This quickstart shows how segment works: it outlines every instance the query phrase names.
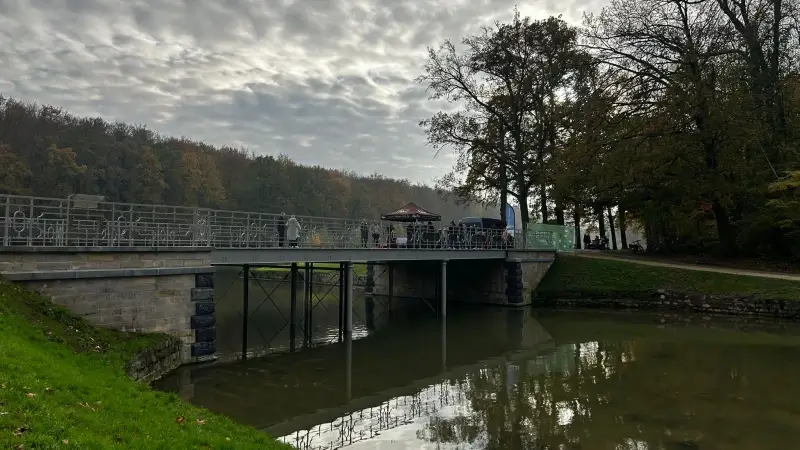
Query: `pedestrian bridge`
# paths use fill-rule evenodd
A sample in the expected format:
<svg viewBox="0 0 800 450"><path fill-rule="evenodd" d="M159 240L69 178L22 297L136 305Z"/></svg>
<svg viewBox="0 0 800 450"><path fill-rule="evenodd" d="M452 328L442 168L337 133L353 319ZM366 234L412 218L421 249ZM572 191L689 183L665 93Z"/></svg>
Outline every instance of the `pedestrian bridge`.
<svg viewBox="0 0 800 450"><path fill-rule="evenodd" d="M186 345L181 357L186 362L215 353L214 273L217 266L239 266L243 275L243 306L247 310L251 280L261 286L251 274L258 266L289 266L285 277L291 288L291 304L298 305L297 294L304 280L307 292L312 292L311 276L303 277L301 270L338 270L340 326L344 333L352 332L352 303L354 284L354 264L366 264L365 284L371 294L391 298L415 297L436 300L438 314L445 318L448 298L513 306L529 305L536 287L554 260L556 251L572 248L572 230L568 227L540 226L525 230L500 230L461 226L437 228L429 223L404 228L396 223L357 219L296 216L300 231L296 236L283 234L289 218L274 214L159 205L144 205L104 202L102 197L78 195L65 199L55 199L0 195L3 212L0 228L0 275L9 280L23 283L97 324L127 330L167 332L180 337ZM247 336L247 320L242 323L242 335ZM241 357L247 355L246 338Z"/></svg>
<svg viewBox="0 0 800 450"><path fill-rule="evenodd" d="M362 219L296 216L300 229L296 241L290 241L282 231L288 218L277 214L221 210L203 208L106 202L100 196L78 195L63 199L0 195L4 218L0 224L1 252L31 251L36 252L64 251L79 253L104 251L127 252L210 252L212 265L249 265L300 262L342 262L436 260L499 260L531 257L540 251L547 254L572 248L573 231L569 227L536 225L529 230L504 230L469 227L417 227L409 231L401 224ZM371 227L379 228L377 235Z"/></svg>

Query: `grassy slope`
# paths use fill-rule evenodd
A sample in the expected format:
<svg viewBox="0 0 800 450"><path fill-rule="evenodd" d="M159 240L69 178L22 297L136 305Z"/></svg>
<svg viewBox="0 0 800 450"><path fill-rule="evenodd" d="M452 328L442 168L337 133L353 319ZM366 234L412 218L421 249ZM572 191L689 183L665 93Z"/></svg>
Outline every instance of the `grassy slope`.
<svg viewBox="0 0 800 450"><path fill-rule="evenodd" d="M668 289L680 291L713 294L737 294L748 295L757 294L763 298L800 300L800 282L793 281L661 267L650 266L627 262L559 255L537 289L537 294L545 297L568 293L602 296L604 294L622 295L626 294L649 293L659 289Z"/></svg>
<svg viewBox="0 0 800 450"><path fill-rule="evenodd" d="M175 395L153 391L146 385L132 381L125 375L124 364L132 354L165 337L158 335L140 335L96 328L36 294L0 280L0 409L0 448L127 448L150 449L230 448L276 449L291 448L279 444L262 433L183 402Z"/></svg>

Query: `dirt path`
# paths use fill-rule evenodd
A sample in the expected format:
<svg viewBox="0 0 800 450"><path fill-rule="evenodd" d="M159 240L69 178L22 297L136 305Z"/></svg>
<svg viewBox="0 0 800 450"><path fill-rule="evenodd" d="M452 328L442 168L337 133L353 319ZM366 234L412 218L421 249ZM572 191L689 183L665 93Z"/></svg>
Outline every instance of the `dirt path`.
<svg viewBox="0 0 800 450"><path fill-rule="evenodd" d="M592 251L576 251L574 255L582 257L612 260L661 267L668 267L680 269L721 273L746 276L750 276L788 280L800 282L800 275L787 274L783 273L749 270L712 266L678 263L666 261L649 260L616 256Z"/></svg>

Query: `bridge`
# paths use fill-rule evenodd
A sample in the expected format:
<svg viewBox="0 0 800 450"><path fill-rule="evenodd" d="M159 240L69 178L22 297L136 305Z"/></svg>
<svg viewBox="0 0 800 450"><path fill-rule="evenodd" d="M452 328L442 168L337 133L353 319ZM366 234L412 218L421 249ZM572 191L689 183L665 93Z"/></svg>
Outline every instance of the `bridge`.
<svg viewBox="0 0 800 450"><path fill-rule="evenodd" d="M447 297L519 306L528 304L533 291L559 251L572 248L573 231L567 227L538 225L526 230L512 230L510 240L500 230L463 227L456 230L415 227L410 233L391 223L372 220L295 216L299 225L298 239L290 241L279 232L290 218L270 213L217 210L207 208L106 202L102 196L74 195L64 199L0 195L0 208L4 209L0 226L0 274L8 280L26 284L99 325L128 330L169 332L184 341L183 362L215 354L214 271L217 266L239 266L243 274L243 309L248 312L249 289L254 269L278 265L286 268L294 306L300 285L304 291L313 290L312 281L299 270L331 270L330 264L338 265L342 327L346 333L352 332L353 265L367 264L367 287L371 295L435 298L440 316L446 317ZM377 224L378 234L369 229L365 236L362 228ZM247 343L243 343L242 358L247 358ZM242 324L244 337L247 333L247 316ZM448 286L448 276L460 282Z"/></svg>

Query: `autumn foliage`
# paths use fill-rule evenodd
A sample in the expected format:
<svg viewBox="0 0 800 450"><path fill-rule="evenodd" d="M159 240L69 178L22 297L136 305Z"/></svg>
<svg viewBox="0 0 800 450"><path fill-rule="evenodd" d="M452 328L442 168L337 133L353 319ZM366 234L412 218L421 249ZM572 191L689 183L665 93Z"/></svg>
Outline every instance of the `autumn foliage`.
<svg viewBox="0 0 800 450"><path fill-rule="evenodd" d="M496 214L480 206L464 207L443 199L433 188L379 175L363 176L324 168L297 165L286 156L256 156L244 150L227 147L218 148L196 141L163 137L144 127L108 122L98 118L75 117L57 108L23 103L0 96L0 193L7 193L62 198L74 193L100 194L110 201L198 206L249 211L334 217L375 218L412 200L450 220L470 215Z"/></svg>

